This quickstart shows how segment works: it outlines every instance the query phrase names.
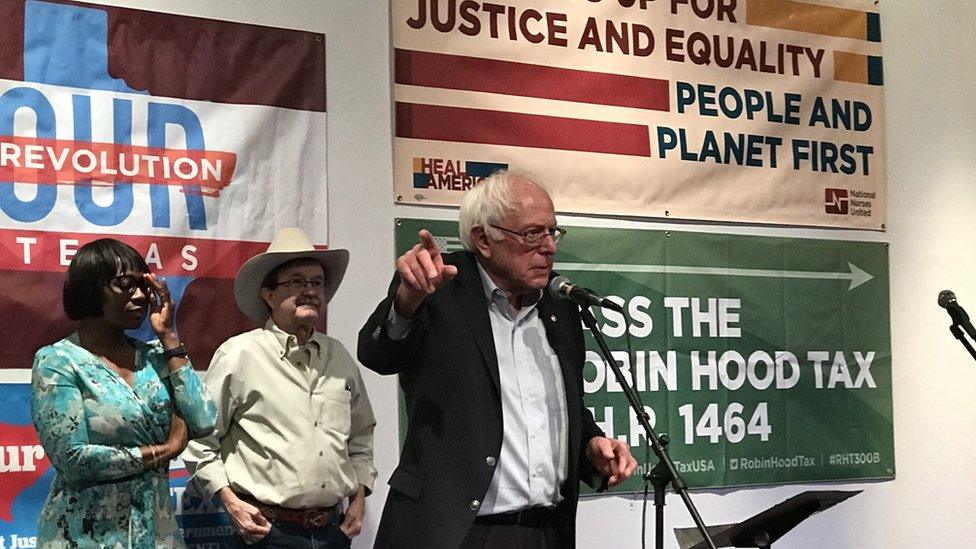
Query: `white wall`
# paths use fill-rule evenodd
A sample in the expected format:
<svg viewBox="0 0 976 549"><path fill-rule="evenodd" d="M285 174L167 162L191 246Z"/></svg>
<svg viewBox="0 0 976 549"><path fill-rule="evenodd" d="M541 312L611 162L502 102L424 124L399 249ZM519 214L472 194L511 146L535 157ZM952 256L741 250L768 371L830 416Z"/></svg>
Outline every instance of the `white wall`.
<svg viewBox="0 0 976 549"><path fill-rule="evenodd" d="M939 290L950 287L976 313L974 177L976 170L976 70L971 44L976 28L976 11L964 0L889 0L881 5L885 71L889 214L887 233L710 226L707 230L806 237L881 240L891 243L891 311L897 479L892 482L829 486L835 489L864 489L864 493L803 523L781 545L794 548L851 547L862 548L968 546L976 464L976 444L968 437L976 428L976 365L947 332L947 316L935 304ZM453 217L454 210L394 207L392 190L389 11L386 0L298 0L274 2L255 0L167 1L129 0L112 2L128 6L322 32L327 35L329 227L330 245L350 248L353 255L347 277L330 310L329 331L354 350L357 330L387 287L393 264L393 221L396 216ZM640 547L640 504L629 497L608 496L582 501L578 523L580 547ZM379 423L376 435L377 491L369 500L366 532L353 545L369 548L387 490L385 483L397 462L396 380L366 373L366 378ZM735 522L806 489L825 489L824 484L694 494L702 514L709 523ZM670 495L667 508L667 547L677 547L670 528L693 524L677 498ZM608 225L610 221L573 217L571 224ZM661 225L627 223L631 226L657 227Z"/></svg>

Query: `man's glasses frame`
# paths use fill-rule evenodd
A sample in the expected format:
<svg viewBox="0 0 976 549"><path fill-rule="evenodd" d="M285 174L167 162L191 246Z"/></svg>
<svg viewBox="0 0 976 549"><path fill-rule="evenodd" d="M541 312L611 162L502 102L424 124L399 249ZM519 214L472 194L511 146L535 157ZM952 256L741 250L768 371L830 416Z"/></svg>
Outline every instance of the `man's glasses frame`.
<svg viewBox="0 0 976 549"><path fill-rule="evenodd" d="M310 284L312 289L317 292L323 292L327 282L324 278L304 279L295 278L282 281L276 281L272 287L274 289L283 286L290 291L296 293L304 291Z"/></svg>
<svg viewBox="0 0 976 549"><path fill-rule="evenodd" d="M546 236L552 237L554 243L558 243L567 233L566 229L559 227L546 227L538 226L529 228L524 231L518 231L493 224L490 224L491 227L519 237L524 245L531 248L540 246L543 242Z"/></svg>

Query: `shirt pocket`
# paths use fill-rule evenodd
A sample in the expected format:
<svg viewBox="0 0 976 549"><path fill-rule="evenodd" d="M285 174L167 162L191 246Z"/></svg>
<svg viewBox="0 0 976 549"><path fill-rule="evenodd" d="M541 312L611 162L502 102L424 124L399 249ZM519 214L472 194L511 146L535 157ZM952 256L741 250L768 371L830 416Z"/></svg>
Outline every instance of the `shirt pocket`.
<svg viewBox="0 0 976 549"><path fill-rule="evenodd" d="M322 400L319 416L317 420L319 428L326 432L336 433L344 438L348 438L351 428L351 393L343 389L325 389L322 394Z"/></svg>

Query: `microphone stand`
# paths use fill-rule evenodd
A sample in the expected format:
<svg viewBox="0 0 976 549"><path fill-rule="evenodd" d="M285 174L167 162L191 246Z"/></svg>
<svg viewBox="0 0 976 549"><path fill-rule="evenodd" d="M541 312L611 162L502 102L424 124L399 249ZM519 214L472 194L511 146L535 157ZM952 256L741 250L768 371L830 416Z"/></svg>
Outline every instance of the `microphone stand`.
<svg viewBox="0 0 976 549"><path fill-rule="evenodd" d="M964 333L962 329L958 323L954 323L949 327L950 331L955 338L959 340L968 351L971 356L976 360L976 351L970 343L966 338Z"/></svg>
<svg viewBox="0 0 976 549"><path fill-rule="evenodd" d="M667 439L663 443L650 425L649 416L642 407L635 391L623 374L617 361L613 359L612 353L598 328L594 317L588 307L580 306L582 320L593 336L628 400L638 420L645 432L647 441L660 461L648 476L655 488L656 523L655 528L656 545L658 549L663 549L664 526L663 522L664 490L667 484L671 484L674 490L682 498L700 533L711 549L717 549L697 509L691 499L685 482L676 469L672 460L666 449Z"/></svg>

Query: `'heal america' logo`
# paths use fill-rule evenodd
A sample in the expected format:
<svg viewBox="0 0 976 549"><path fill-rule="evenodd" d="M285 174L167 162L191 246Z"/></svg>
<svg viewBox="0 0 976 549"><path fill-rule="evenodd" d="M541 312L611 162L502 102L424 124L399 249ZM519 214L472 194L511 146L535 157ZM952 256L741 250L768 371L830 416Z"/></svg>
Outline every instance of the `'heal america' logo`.
<svg viewBox="0 0 976 549"><path fill-rule="evenodd" d="M434 158L413 157L413 187L417 189L440 189L460 191L466 191L493 173L508 168L507 164Z"/></svg>

